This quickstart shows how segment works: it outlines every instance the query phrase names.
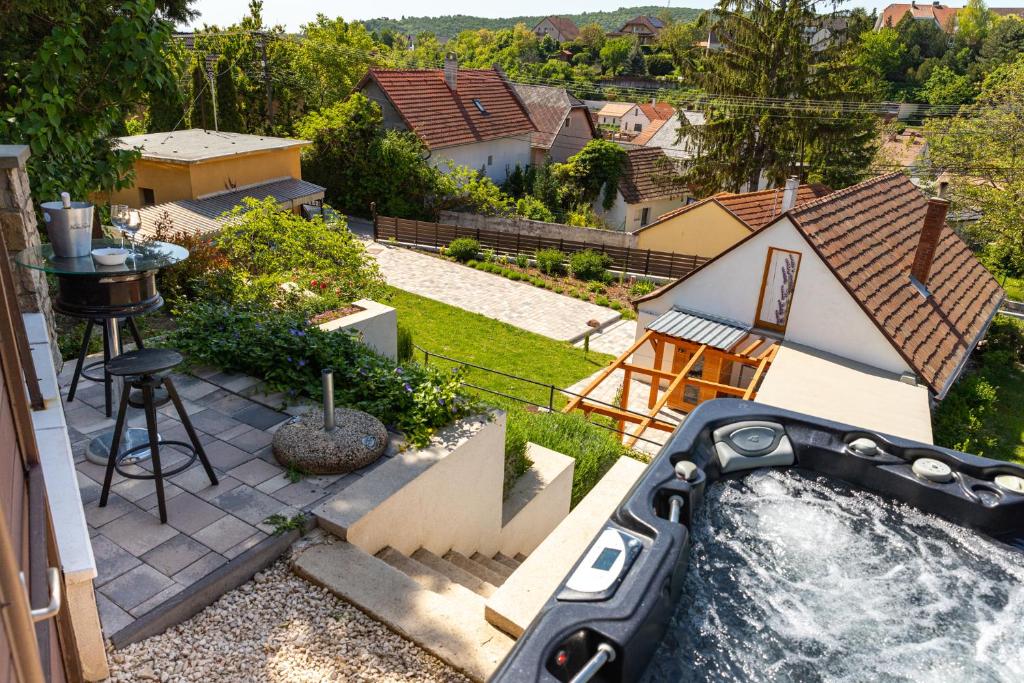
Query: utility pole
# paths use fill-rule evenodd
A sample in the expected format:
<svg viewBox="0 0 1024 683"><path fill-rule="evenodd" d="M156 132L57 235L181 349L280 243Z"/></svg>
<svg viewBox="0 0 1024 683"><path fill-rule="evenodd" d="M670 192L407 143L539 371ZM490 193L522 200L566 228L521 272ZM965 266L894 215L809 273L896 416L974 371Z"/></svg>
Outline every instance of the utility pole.
<svg viewBox="0 0 1024 683"><path fill-rule="evenodd" d="M267 102L266 103L266 110L268 129L268 134L273 134L273 119L272 86L269 71L269 63L267 55L267 35L264 31L259 34L260 38L261 57Z"/></svg>
<svg viewBox="0 0 1024 683"><path fill-rule="evenodd" d="M212 53L207 55L205 59L207 75L210 83L211 93L211 98L213 109L214 127L215 131L219 131L217 101L217 95L215 79L215 71L217 62L220 54Z"/></svg>

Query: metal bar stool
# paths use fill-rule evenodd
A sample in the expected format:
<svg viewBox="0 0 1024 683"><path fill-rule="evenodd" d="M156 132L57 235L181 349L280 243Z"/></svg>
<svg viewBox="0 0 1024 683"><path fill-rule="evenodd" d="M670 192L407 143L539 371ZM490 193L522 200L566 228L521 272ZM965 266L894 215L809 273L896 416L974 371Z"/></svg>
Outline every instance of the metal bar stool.
<svg viewBox="0 0 1024 683"><path fill-rule="evenodd" d="M77 390L78 381L82 377L95 382L104 384L105 392L105 415L110 418L112 411L112 384L110 376L106 371L105 366L112 359L111 347L107 329L102 319L89 318L86 322L86 327L67 397L69 403L73 401ZM85 364L92 332L95 326L100 327L103 332L103 359ZM125 317L126 325L135 342L137 348L141 350L145 346L133 317ZM99 366L104 368L102 376L88 374Z"/></svg>
<svg viewBox="0 0 1024 683"><path fill-rule="evenodd" d="M185 471L199 458L212 484L217 486L218 480L170 378L169 371L184 360L180 353L170 349L141 349L119 355L106 364L106 371L112 376L123 377L125 384L120 400L100 499L99 508L106 505L114 471L129 479L153 479L156 483L156 490L161 523L166 523L167 519L163 485L163 479ZM148 438L147 442L118 453L128 405L145 410ZM191 442L161 440L157 432L157 408L169 402L173 404ZM186 450L188 456L185 462L165 472L162 468L159 447L172 445ZM151 474L140 474L121 470L121 463L126 460L131 461L136 454L147 450L151 452L153 469Z"/></svg>

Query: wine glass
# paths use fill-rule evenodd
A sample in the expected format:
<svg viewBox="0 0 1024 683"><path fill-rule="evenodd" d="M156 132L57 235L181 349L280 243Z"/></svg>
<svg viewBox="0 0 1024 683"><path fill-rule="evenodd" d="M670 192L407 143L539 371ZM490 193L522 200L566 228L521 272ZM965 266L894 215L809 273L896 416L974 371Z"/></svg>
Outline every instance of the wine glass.
<svg viewBox="0 0 1024 683"><path fill-rule="evenodd" d="M123 250L124 238L129 224L130 216L130 207L125 204L110 204L110 219L113 226L117 229L121 236L121 247Z"/></svg>
<svg viewBox="0 0 1024 683"><path fill-rule="evenodd" d="M135 236L142 227L141 216L140 212L136 209L130 209L128 213L126 224L122 229L127 236L131 247L131 255L134 263L135 258Z"/></svg>

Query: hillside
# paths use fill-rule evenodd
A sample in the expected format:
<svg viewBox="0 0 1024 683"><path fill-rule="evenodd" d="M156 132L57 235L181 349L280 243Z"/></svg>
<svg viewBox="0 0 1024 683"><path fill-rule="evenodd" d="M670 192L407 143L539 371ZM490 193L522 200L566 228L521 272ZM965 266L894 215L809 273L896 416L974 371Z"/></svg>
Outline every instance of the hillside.
<svg viewBox="0 0 1024 683"><path fill-rule="evenodd" d="M484 28L494 30L513 27L520 22L532 27L544 17L540 16L523 16L503 18L490 18L462 15L448 15L432 17L404 17L400 19L379 18L363 21L366 28L371 31L391 30L401 33L414 35L425 32L432 33L440 37L449 37L457 35L463 31ZM563 15L571 18L579 27L594 22L599 24L607 31L617 30L626 21L638 15L648 14L654 17L666 12L676 21L693 21L703 10L692 8L668 8L656 6L633 6L611 11L589 12Z"/></svg>

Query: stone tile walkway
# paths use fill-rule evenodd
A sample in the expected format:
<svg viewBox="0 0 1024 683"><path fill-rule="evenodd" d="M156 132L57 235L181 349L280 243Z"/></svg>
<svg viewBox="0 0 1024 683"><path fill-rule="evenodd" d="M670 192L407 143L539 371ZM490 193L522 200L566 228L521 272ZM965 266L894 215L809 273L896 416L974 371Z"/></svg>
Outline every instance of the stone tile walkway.
<svg viewBox="0 0 1024 683"><path fill-rule="evenodd" d="M587 323L594 319L602 329L622 318L616 311L474 269L409 249L370 242L367 248L376 258L389 284L404 290L467 310L558 340L577 342L592 329Z"/></svg>
<svg viewBox="0 0 1024 683"><path fill-rule="evenodd" d="M637 325L636 320L621 320L591 335L589 346L590 351L608 354L617 357L629 349L635 341ZM582 349L583 344L582 340L574 344Z"/></svg>
<svg viewBox="0 0 1024 683"><path fill-rule="evenodd" d="M188 591L214 571L237 558L244 563L244 552L268 540L275 530L264 521L272 515L296 516L359 479L359 474L290 477L271 455L272 434L289 416L284 409L283 396L262 394L258 381L244 375L230 375L210 369L196 369L194 375L177 374L172 377L221 483L213 487L198 461L186 471L165 481L168 524L159 523L154 481L128 479L116 473L107 507L97 507L105 468L85 460L89 439L113 427L113 420L104 416L102 385L82 381L74 402L64 404L79 477L79 484L98 569L95 585L103 632L109 638L184 591ZM187 436L171 405L158 409L158 426L162 439L187 441ZM161 450L165 467L170 468L185 455L170 448ZM74 364L68 362L59 378L65 397ZM130 409L128 426L145 426L142 411ZM301 405L288 410L299 413Z"/></svg>

